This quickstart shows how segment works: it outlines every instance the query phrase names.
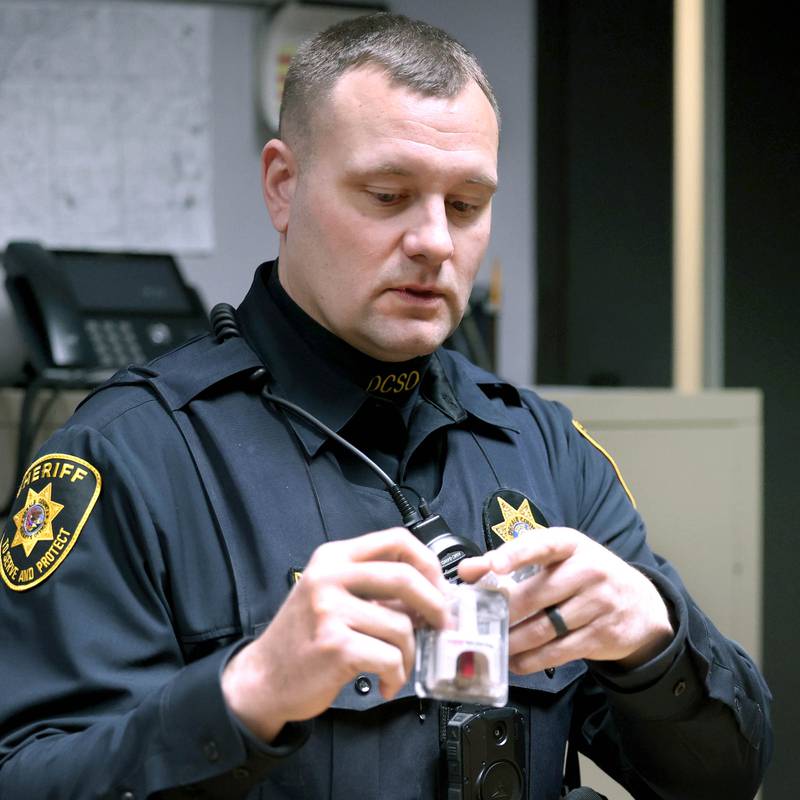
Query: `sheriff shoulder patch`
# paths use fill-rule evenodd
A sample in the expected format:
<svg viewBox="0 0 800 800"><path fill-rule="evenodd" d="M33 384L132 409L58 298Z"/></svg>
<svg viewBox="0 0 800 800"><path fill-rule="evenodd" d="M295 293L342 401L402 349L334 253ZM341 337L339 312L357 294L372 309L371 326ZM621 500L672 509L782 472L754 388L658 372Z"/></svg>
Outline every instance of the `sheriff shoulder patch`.
<svg viewBox="0 0 800 800"><path fill-rule="evenodd" d="M525 531L549 527L548 523L542 512L531 500L520 493L509 489L502 489L488 496L483 508L483 523L485 540L488 549L495 549L504 543L511 541Z"/></svg>
<svg viewBox="0 0 800 800"><path fill-rule="evenodd" d="M24 474L9 517L0 539L0 575L7 586L14 591L25 591L44 581L61 565L75 544L94 506L101 489L101 477L96 468L84 460L68 454L52 453L37 459Z"/></svg>

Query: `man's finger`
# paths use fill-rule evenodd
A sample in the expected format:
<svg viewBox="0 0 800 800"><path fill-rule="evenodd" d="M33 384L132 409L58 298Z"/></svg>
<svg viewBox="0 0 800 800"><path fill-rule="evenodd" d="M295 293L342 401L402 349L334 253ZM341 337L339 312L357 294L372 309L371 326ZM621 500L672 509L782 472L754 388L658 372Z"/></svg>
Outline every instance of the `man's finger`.
<svg viewBox="0 0 800 800"><path fill-rule="evenodd" d="M321 546L318 551L327 552L333 549L337 554L337 558L343 558L355 562L369 562L382 561L407 563L414 567L433 584L443 590L448 586L441 570L441 566L436 556L405 528L398 527L362 535L351 539L332 542Z"/></svg>
<svg viewBox="0 0 800 800"><path fill-rule="evenodd" d="M509 613L511 626L547 607L562 604L566 601L583 598L582 604L589 602L597 613L601 610L596 595L590 590L603 579L604 574L593 565L587 567L576 557L546 567L527 579L513 586L509 594ZM587 592L592 597L586 598Z"/></svg>
<svg viewBox="0 0 800 800"><path fill-rule="evenodd" d="M496 550L491 551L479 557L464 560L459 566L459 575L465 580L472 582L491 570L499 574L506 574L527 565L534 564L545 566L566 560L574 553L581 535L571 529L565 528L550 528L527 533L511 542L506 543Z"/></svg>
<svg viewBox="0 0 800 800"><path fill-rule="evenodd" d="M397 562L374 561L365 563L345 563L337 573L337 582L349 592L361 598L373 600L399 600L407 607L418 613L433 627L443 627L447 619L447 607L443 591L424 578L414 566L407 563Z"/></svg>
<svg viewBox="0 0 800 800"><path fill-rule="evenodd" d="M557 638L557 630L547 613L544 609L520 622L512 625L509 631L509 654L513 656L519 653L540 648ZM557 605L556 609L571 635L595 621L598 615L596 610L592 604L587 602L581 597L574 597Z"/></svg>
<svg viewBox="0 0 800 800"><path fill-rule="evenodd" d="M405 614L382 605L365 601L350 596L346 608L342 608L342 618L351 630L384 642L395 647L402 655L404 669L408 675L413 669L415 650L415 636L411 619Z"/></svg>
<svg viewBox="0 0 800 800"><path fill-rule="evenodd" d="M391 644L356 631L351 631L351 636L348 646L347 660L351 667L352 677L363 672L371 672L378 675L382 694L387 700L392 698L410 678L411 670L407 668L401 651Z"/></svg>
<svg viewBox="0 0 800 800"><path fill-rule="evenodd" d="M560 666L571 661L587 657L587 653L592 651L592 643L595 636L593 626L589 625L569 633L565 638L553 639L543 646L518 653L509 659L509 669L516 674L528 674L538 672L548 668Z"/></svg>

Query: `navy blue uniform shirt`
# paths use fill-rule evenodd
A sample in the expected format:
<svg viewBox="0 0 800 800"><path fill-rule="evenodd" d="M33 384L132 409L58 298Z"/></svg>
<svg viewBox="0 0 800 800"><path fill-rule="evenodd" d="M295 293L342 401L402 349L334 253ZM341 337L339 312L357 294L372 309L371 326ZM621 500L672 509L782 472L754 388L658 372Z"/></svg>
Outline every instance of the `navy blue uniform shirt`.
<svg viewBox="0 0 800 800"><path fill-rule="evenodd" d="M4 653L0 666L0 796L3 800L166 797L413 800L437 797L438 715L407 686L387 704L371 680L345 685L330 710L311 722L287 725L271 747L256 740L230 715L221 693L220 672L233 652L266 627L288 593L292 576L320 544L400 524L399 514L387 496L317 429L265 402L250 377L265 361L272 392L301 403L336 431L369 432L373 413L388 414L395 433L373 448L402 481L422 486L433 511L485 548L483 504L502 488L528 497L549 525L579 529L633 564L653 581L671 608L677 632L673 643L652 662L630 672L577 660L547 673L511 677L510 702L524 714L529 800L557 799L568 737L639 798L752 798L771 751L767 687L747 654L719 633L692 601L673 568L649 551L642 522L612 463L589 441L564 407L515 388L444 349L399 371L360 356L324 331L303 332L305 322L270 285L266 264L238 312L243 338L195 340L148 366L125 371L87 400L66 426L47 442L25 474L0 542L0 616Z"/></svg>

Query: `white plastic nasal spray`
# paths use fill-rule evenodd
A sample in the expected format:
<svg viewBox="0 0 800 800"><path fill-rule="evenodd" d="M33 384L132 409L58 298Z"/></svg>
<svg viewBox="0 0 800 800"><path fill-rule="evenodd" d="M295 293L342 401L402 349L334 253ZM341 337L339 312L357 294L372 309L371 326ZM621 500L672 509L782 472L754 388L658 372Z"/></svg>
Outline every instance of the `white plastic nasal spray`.
<svg viewBox="0 0 800 800"><path fill-rule="evenodd" d="M511 586L538 572L539 565L530 565L507 575L498 575L491 571L475 584L458 584L449 586L450 619L448 626L441 630L425 628L417 631L415 690L419 697L496 706L505 706L508 698L508 593Z"/></svg>

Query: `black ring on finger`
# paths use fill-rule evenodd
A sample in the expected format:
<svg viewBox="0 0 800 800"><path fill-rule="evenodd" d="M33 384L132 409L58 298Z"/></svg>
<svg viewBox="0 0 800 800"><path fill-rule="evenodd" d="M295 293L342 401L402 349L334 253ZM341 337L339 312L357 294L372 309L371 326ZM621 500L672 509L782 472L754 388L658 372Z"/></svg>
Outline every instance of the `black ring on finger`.
<svg viewBox="0 0 800 800"><path fill-rule="evenodd" d="M569 629L558 609L557 605L553 605L544 609L555 631L557 639L563 638L569 633Z"/></svg>

